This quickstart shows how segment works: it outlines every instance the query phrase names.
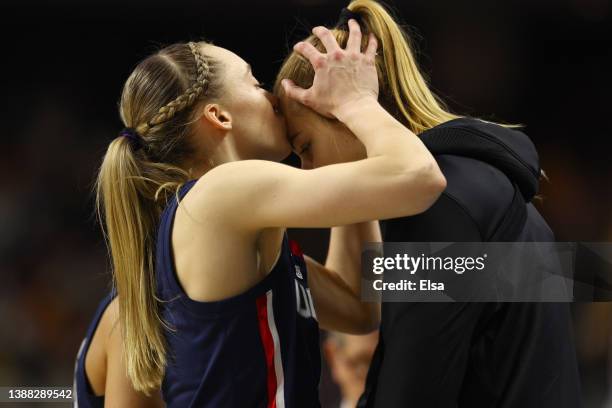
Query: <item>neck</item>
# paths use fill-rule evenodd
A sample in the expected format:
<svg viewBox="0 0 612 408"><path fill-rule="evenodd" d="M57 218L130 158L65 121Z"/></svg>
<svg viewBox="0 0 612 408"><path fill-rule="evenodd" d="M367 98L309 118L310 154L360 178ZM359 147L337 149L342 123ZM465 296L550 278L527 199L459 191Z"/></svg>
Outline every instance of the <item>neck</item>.
<svg viewBox="0 0 612 408"><path fill-rule="evenodd" d="M215 167L225 163L242 160L244 159L240 155L230 134L226 135L217 143L201 148L197 159L196 159L190 163L189 167L193 178L199 178Z"/></svg>

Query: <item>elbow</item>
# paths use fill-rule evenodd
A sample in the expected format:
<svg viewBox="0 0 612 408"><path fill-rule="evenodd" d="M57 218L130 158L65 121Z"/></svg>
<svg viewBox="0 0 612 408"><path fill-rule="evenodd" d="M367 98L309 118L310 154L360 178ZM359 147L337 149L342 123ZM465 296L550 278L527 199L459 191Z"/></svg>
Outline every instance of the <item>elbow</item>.
<svg viewBox="0 0 612 408"><path fill-rule="evenodd" d="M361 314L361 318L354 328L355 329L353 334L357 334L361 335L370 333L378 329L379 329L381 316L380 312L380 308L379 304L375 303L362 303L363 309Z"/></svg>
<svg viewBox="0 0 612 408"><path fill-rule="evenodd" d="M428 183L430 187L430 193L432 198L431 203L432 204L436 201L445 190L447 186L447 182L446 178L438 166L435 162L429 166L428 173L429 174Z"/></svg>
<svg viewBox="0 0 612 408"><path fill-rule="evenodd" d="M415 215L423 212L429 209L438 199L445 190L447 186L447 181L444 175L435 161L433 161L423 166L417 173L418 183L420 187L419 196Z"/></svg>

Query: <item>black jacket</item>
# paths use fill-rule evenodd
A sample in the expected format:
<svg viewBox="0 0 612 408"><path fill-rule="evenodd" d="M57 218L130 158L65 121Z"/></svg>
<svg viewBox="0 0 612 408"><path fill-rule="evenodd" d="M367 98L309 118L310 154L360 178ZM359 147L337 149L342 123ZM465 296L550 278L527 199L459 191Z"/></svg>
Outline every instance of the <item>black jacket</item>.
<svg viewBox="0 0 612 408"><path fill-rule="evenodd" d="M389 408L401 407L522 408L573 408L581 406L579 382L575 352L571 336L569 305L556 303L383 303L380 339L367 379L366 390L358 406ZM530 201L537 192L540 172L538 156L534 146L524 133L471 118L463 118L450 121L422 133L420 137L432 152L447 180L447 189L431 208L420 215L383 221L384 242L409 242L554 241L554 234ZM522 200L523 218L509 227L506 222L516 197Z"/></svg>

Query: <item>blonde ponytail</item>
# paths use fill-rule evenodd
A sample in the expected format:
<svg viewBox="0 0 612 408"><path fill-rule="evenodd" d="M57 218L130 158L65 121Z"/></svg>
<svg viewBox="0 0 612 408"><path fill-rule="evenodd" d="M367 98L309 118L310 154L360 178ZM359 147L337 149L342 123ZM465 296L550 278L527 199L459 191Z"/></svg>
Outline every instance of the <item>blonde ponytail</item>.
<svg viewBox="0 0 612 408"><path fill-rule="evenodd" d="M366 31L374 34L379 42L379 58L378 65L381 88L380 93L385 96L383 104L416 134L420 133L443 122L460 117L449 112L446 106L430 89L418 66L412 50L409 38L385 8L375 1L369 0L355 0L349 4L348 9L360 15Z"/></svg>
<svg viewBox="0 0 612 408"><path fill-rule="evenodd" d="M379 100L382 106L416 134L450 120L463 117L451 112L442 100L430 90L429 86L419 68L413 52L410 38L381 4L372 0L354 0L347 7L350 11L359 15L362 32L375 34L378 41L378 54L376 61L379 83ZM279 83L284 79L290 79L300 87L309 88L312 84L314 72L309 62L296 52L292 52L285 60L277 76L274 89L277 94L283 93ZM349 34L345 27L332 28L332 33L341 47L345 48ZM316 36L312 35L303 41L310 42L322 52L325 52L325 48ZM366 48L368 36L364 35L362 39L362 49ZM502 125L504 126L515 127L514 125Z"/></svg>
<svg viewBox="0 0 612 408"><path fill-rule="evenodd" d="M113 281L118 294L120 320L124 345L123 350L128 376L136 390L149 394L160 387L166 364L166 343L163 329L171 330L161 318L156 294L155 249L158 222L170 196L178 194L178 189L191 178L183 163L192 158L193 150L189 138L193 114L199 102L218 93L219 87L214 70L214 61L200 52L201 43L173 44L142 61L126 81L121 98L120 111L123 123L131 129L130 137L138 138L138 147L126 136L118 136L109 145L98 174L96 185L96 207L112 260Z"/></svg>
<svg viewBox="0 0 612 408"><path fill-rule="evenodd" d="M128 375L134 384L135 389L148 392L159 387L165 365L165 341L160 327L161 321L155 299L154 248L155 239L154 234L160 206L144 197L152 195L150 177L143 177L143 172L133 154L129 141L124 137L119 137L110 144L99 172L97 186L97 208L100 215L104 214L105 231L112 259L114 284L119 295L120 315L124 337L124 348Z"/></svg>

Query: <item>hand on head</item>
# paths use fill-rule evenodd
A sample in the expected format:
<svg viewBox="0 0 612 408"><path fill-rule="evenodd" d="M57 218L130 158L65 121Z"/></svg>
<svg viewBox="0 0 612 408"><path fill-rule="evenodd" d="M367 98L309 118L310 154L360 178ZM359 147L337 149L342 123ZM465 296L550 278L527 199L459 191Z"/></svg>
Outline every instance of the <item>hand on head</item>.
<svg viewBox="0 0 612 408"><path fill-rule="evenodd" d="M299 88L291 80L285 79L282 83L284 91L290 98L294 99L324 116L337 118L339 112L349 104L359 103L365 99L372 98L377 101L378 93L378 81L375 60L377 45L375 36L371 33L365 52L361 52L361 31L358 23L351 19L349 23L349 38L345 50L340 47L329 29L320 26L313 29L313 34L319 38L326 49L326 53L319 52L310 42L299 42L294 46L294 50L307 58L314 68L315 74L312 86L308 89Z"/></svg>

